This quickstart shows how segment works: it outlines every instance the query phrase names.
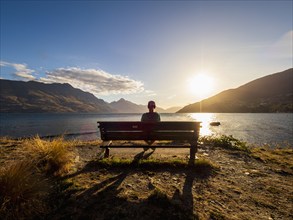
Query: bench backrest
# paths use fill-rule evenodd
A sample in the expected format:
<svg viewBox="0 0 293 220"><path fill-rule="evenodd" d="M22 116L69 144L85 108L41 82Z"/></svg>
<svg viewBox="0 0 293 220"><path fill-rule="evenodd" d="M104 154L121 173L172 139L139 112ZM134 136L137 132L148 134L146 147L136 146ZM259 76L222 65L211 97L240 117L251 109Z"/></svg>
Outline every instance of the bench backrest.
<svg viewBox="0 0 293 220"><path fill-rule="evenodd" d="M98 122L100 130L101 135L101 139L105 141L114 140L182 140L195 141L198 139L200 127L200 122L190 122L178 121L174 122L170 121L158 122L142 122L132 121L114 122L110 121L106 122Z"/></svg>

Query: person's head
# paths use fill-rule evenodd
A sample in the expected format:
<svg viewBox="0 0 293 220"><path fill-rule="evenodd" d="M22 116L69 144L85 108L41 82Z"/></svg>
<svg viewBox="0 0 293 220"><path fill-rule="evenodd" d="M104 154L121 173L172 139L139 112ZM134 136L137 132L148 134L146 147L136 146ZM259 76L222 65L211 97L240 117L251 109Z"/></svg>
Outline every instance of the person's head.
<svg viewBox="0 0 293 220"><path fill-rule="evenodd" d="M149 101L148 104L148 108L150 112L153 112L156 107L156 105L154 101Z"/></svg>

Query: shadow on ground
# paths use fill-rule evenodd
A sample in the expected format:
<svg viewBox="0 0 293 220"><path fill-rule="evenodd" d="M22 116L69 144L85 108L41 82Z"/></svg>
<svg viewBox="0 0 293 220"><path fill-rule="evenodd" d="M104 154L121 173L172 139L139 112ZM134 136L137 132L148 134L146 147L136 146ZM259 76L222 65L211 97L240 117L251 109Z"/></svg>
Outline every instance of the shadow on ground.
<svg viewBox="0 0 293 220"><path fill-rule="evenodd" d="M184 163L173 166L167 163L145 164L140 164L140 161L149 157L152 153L141 152L135 156L131 163L127 164L122 164L110 165L102 163L100 160L92 161L85 165L83 169L75 173L63 178L62 183L70 180L75 181L75 179L83 175L94 174L91 178L93 183L90 187L78 190L70 187L63 191L64 196L61 203L50 218L61 219L158 219L199 219L194 210L194 203L193 186L195 181L204 182L214 173L212 167L208 168L197 165L191 167ZM164 183L158 185L151 180L160 176L167 173L169 175ZM175 175L179 175L181 184L170 185L170 179ZM148 187L134 186L137 190L128 190L128 186L132 186L136 184L144 185ZM125 185L125 180L133 177L131 184ZM132 176L141 177L141 182ZM140 191L139 187L142 187Z"/></svg>

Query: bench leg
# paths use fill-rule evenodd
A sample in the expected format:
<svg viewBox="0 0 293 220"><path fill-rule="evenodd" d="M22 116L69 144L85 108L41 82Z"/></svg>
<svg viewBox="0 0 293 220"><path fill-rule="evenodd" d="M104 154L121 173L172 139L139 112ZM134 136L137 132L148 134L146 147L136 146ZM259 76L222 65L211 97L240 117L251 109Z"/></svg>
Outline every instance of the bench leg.
<svg viewBox="0 0 293 220"><path fill-rule="evenodd" d="M195 157L197 150L197 142L196 144L192 144L190 147L190 155L189 166L193 166L195 162Z"/></svg>
<svg viewBox="0 0 293 220"><path fill-rule="evenodd" d="M104 143L103 141L103 146L105 146L104 157L105 158L109 158L110 150L111 149L108 147L112 145L112 141L105 141Z"/></svg>
<svg viewBox="0 0 293 220"><path fill-rule="evenodd" d="M109 158L109 153L110 149L109 148L105 148L104 158Z"/></svg>

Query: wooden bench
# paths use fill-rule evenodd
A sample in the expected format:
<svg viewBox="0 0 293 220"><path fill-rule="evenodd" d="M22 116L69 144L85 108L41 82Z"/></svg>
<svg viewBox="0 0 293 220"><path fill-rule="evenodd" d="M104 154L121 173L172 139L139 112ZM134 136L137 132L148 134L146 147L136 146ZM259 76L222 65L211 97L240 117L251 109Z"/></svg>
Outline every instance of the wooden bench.
<svg viewBox="0 0 293 220"><path fill-rule="evenodd" d="M195 155L197 151L197 147L200 128L200 122L171 121L157 122L144 122L132 121L122 122L102 121L98 122L101 136L103 143L100 147L105 149L105 157L109 157L109 148L145 148L143 147L152 148L190 148L190 162L194 164ZM143 140L149 143L148 145L136 145L132 146L118 145L112 145L112 141L122 141L124 140L132 141L137 140ZM177 144L172 143L168 145L151 145L155 141L161 141L163 140L176 141ZM177 141L185 141L190 145L182 144L178 145Z"/></svg>

